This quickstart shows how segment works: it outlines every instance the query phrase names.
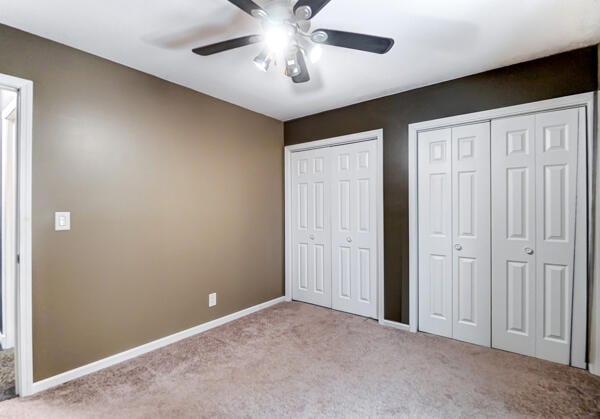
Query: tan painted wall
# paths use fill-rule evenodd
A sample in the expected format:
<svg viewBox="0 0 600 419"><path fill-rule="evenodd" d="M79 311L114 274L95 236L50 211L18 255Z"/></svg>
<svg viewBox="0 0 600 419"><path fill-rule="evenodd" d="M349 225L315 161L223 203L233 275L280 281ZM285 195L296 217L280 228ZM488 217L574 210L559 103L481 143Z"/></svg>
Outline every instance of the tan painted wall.
<svg viewBox="0 0 600 419"><path fill-rule="evenodd" d="M244 308L283 295L283 207L282 123L94 56L0 25L0 72L34 81L33 196L33 291L34 377L36 381ZM72 231L53 232L53 211L72 211ZM208 309L208 292L218 292L218 306Z"/></svg>

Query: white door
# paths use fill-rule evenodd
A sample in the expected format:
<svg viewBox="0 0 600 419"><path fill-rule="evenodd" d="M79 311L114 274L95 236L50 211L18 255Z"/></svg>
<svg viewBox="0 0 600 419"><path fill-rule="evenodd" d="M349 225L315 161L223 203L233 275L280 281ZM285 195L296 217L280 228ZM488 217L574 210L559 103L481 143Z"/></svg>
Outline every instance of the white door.
<svg viewBox="0 0 600 419"><path fill-rule="evenodd" d="M0 309L2 320L2 329L0 333L0 344L4 350L15 346L16 323L15 316L16 292L16 234L17 194L16 190L17 180L16 162L17 158L17 103L15 94L12 103L2 110L0 134L1 140L1 149L0 154L2 159L1 170L2 187L1 188L3 209L2 213L0 239L2 240L1 248L2 252L0 264L2 281L0 285L2 289L0 295L2 302Z"/></svg>
<svg viewBox="0 0 600 419"><path fill-rule="evenodd" d="M570 360L572 297L574 264L578 140L578 108L496 120L492 123L492 181L494 192L492 199L494 227L493 232L493 326L492 345L498 348L568 364Z"/></svg>
<svg viewBox="0 0 600 419"><path fill-rule="evenodd" d="M452 128L452 205L440 210L452 213L452 233L454 246L452 250L453 290L452 310L453 314L452 336L456 339L489 347L491 343L490 317L491 313L491 258L490 251L491 245L490 222L490 124L486 122Z"/></svg>
<svg viewBox="0 0 600 419"><path fill-rule="evenodd" d="M493 242L492 257L492 308L492 346L497 348L529 355L535 355L535 285L536 271L535 256L528 250L535 247L536 194L535 145L535 115L529 115L496 120L492 121L492 183L494 190L492 197Z"/></svg>
<svg viewBox="0 0 600 419"><path fill-rule="evenodd" d="M377 318L377 202L376 198L378 158L376 141L366 141L331 148L332 187L331 191L332 225L332 307L337 310L344 311L368 317Z"/></svg>
<svg viewBox="0 0 600 419"><path fill-rule="evenodd" d="M566 364L570 362L572 299L574 264L577 173L578 139L578 108L558 111L536 114L536 155L537 189L536 193L537 219L536 262L537 266L536 293L536 355L541 358ZM580 205L587 205L583 199Z"/></svg>
<svg viewBox="0 0 600 419"><path fill-rule="evenodd" d="M330 148L323 148L293 153L291 158L292 202L292 298L301 301L331 307L331 240L329 194L328 189L330 185Z"/></svg>
<svg viewBox="0 0 600 419"><path fill-rule="evenodd" d="M418 196L419 232L419 330L447 337L452 337L452 223L451 208L452 204L451 187L452 181L451 154L452 129L443 129L418 133Z"/></svg>
<svg viewBox="0 0 600 419"><path fill-rule="evenodd" d="M490 126L488 122L419 133L418 139L419 215L419 330L486 346L490 345L490 289L491 283L490 248Z"/></svg>

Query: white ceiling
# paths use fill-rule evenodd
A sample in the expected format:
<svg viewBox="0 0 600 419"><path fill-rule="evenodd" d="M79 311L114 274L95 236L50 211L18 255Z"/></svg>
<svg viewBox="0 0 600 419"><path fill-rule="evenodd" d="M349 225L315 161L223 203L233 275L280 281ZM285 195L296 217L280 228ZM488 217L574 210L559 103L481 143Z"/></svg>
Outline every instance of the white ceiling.
<svg viewBox="0 0 600 419"><path fill-rule="evenodd" d="M276 68L264 74L254 67L252 60L261 47L254 45L208 57L201 57L190 52L194 47L261 31L258 22L224 0L113 0L93 1L71 0L0 0L0 22L80 49L241 106L283 120L287 120L330 109L571 49L600 42L600 0L332 0L313 21L313 28L330 28L393 37L397 44L384 56L325 46L320 63L310 66L312 81L303 85L295 85ZM272 0L255 0L263 6Z"/></svg>

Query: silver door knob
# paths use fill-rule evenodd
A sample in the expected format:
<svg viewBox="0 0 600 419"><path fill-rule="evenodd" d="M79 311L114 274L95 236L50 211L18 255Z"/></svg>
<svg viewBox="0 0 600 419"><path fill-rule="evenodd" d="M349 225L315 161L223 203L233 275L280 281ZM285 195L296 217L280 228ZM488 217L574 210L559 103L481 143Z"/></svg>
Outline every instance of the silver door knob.
<svg viewBox="0 0 600 419"><path fill-rule="evenodd" d="M532 248L526 247L525 249L524 247L524 252L529 255L531 255L535 252L534 251Z"/></svg>
<svg viewBox="0 0 600 419"><path fill-rule="evenodd" d="M352 239L349 235L346 239L346 240L348 243L352 242Z"/></svg>
<svg viewBox="0 0 600 419"><path fill-rule="evenodd" d="M462 250L463 247L459 244L455 244L455 249L459 251Z"/></svg>
<svg viewBox="0 0 600 419"><path fill-rule="evenodd" d="M309 236L310 240L314 240L315 238L314 234L310 234Z"/></svg>

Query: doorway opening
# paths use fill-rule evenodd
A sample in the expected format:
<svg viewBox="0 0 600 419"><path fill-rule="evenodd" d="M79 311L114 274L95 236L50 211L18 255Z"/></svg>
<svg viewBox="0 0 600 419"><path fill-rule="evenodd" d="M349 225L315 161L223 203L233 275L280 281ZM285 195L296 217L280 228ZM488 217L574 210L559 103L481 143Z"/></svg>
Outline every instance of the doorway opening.
<svg viewBox="0 0 600 419"><path fill-rule="evenodd" d="M15 381L16 294L16 262L17 252L16 231L17 175L16 171L17 147L17 102L18 96L15 90L0 87L0 137L1 141L0 148L0 288L0 401L16 397Z"/></svg>

